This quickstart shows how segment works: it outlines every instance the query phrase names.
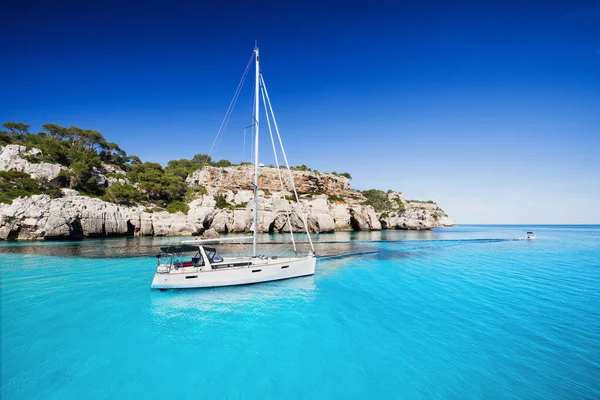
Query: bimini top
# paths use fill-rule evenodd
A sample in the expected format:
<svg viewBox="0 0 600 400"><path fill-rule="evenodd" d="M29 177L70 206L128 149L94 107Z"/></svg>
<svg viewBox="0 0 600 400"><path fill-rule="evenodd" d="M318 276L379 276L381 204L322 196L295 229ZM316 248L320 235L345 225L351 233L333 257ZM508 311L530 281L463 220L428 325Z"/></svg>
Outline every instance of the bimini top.
<svg viewBox="0 0 600 400"><path fill-rule="evenodd" d="M527 232L528 235L533 234L535 233L532 232Z"/></svg>

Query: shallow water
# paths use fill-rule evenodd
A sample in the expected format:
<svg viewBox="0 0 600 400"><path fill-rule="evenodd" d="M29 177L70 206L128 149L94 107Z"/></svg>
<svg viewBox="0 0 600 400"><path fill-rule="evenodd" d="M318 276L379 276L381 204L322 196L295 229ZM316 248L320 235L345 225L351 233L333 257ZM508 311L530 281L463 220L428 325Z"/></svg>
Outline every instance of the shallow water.
<svg viewBox="0 0 600 400"><path fill-rule="evenodd" d="M316 276L240 287L159 292L149 290L155 266L157 246L177 239L170 238L114 239L51 243L1 243L0 254L2 309L2 399L161 398L523 398L531 399L600 398L600 227L466 226L425 232L337 233L318 237L317 253L328 256L369 250L377 253L361 257L319 259ZM535 241L516 240L531 228L538 234ZM282 241L281 237L263 237L263 241Z"/></svg>

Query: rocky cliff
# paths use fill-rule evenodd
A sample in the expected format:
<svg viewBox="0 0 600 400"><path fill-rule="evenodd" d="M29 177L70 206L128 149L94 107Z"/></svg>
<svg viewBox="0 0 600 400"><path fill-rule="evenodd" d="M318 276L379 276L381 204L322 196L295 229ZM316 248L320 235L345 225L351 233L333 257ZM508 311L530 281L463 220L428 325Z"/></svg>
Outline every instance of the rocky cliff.
<svg viewBox="0 0 600 400"><path fill-rule="evenodd" d="M18 198L10 204L0 204L0 240L33 240L130 235L198 235L213 232L226 233L251 231L253 223L253 166L235 166L226 168L206 167L193 173L186 179L189 186L200 188L198 197L188 203L190 210L187 214L146 209L144 205L130 206L118 205L94 198L79 195L76 191L63 189L64 196L54 199L45 194ZM407 201L402 193L388 192L383 205L376 210L362 193L351 189L349 180L345 177L311 171L290 171L268 167L261 169L260 179L258 230L264 232L304 231L301 215L306 215L306 222L312 232L395 229L429 229L439 226L449 226L453 224L444 211L434 203ZM55 178L62 167L54 164L34 164L19 156L27 153L27 149L0 147L0 170L17 170L48 179ZM295 181L299 202L291 189L290 177Z"/></svg>
<svg viewBox="0 0 600 400"><path fill-rule="evenodd" d="M29 156L34 157L40 156L43 153L38 149L34 148L27 150L26 146L16 145L9 145L2 147L0 145L0 171L15 171L24 172L35 178L44 179L50 181L58 177L60 171L64 169L64 167L58 164L46 163L34 163L30 162L25 158Z"/></svg>

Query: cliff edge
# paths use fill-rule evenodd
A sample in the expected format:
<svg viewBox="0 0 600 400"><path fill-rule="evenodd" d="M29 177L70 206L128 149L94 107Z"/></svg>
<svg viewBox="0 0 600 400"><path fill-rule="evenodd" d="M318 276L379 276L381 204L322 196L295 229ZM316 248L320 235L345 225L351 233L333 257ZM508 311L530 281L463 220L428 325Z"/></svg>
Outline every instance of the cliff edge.
<svg viewBox="0 0 600 400"><path fill-rule="evenodd" d="M62 197L51 198L47 193L15 198L11 204L0 204L0 240L34 240L131 235L199 235L213 230L219 233L248 232L253 228L253 166L241 165L226 167L207 166L188 175L186 183L195 193L195 197L186 201L189 211L171 213L157 209L141 202L131 205L116 204L97 198L85 196L74 190L62 188ZM361 192L351 188L349 179L341 175L302 170L288 170L265 167L260 172L258 232L303 232L303 223L300 216L305 215L310 232L395 229L421 230L454 225L449 217L435 202L407 201L402 193L373 190ZM33 177L42 177L48 180L56 179L64 167L58 164L29 162L20 155L40 155L40 150L16 145L0 146L0 171L21 171ZM103 174L115 176L115 169L107 165L105 170L94 171L99 178L105 178ZM107 178L97 180L107 187L122 180ZM294 180L299 200L297 202L290 184L290 178Z"/></svg>

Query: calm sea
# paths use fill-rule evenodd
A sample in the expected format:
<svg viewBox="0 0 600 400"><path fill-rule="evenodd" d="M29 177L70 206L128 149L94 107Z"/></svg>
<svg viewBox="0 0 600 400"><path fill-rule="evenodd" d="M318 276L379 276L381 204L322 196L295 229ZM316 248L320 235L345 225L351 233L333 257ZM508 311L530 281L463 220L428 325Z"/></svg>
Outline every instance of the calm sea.
<svg viewBox="0 0 600 400"><path fill-rule="evenodd" d="M328 256L364 251L377 252L359 257L324 258L318 261L316 276L248 286L202 290L150 291L149 286L155 270L157 246L174 238L114 239L48 243L0 243L2 342L2 399L387 399L400 398L531 399L600 399L600 226L464 226L426 232L386 232L320 235L317 253ZM536 231L536 241L519 240L528 229ZM272 243L265 252L274 251L278 245ZM280 237L266 237L262 240L281 241Z"/></svg>

